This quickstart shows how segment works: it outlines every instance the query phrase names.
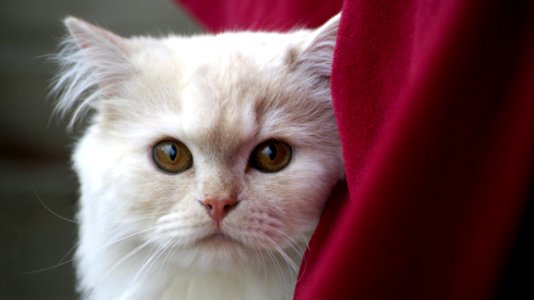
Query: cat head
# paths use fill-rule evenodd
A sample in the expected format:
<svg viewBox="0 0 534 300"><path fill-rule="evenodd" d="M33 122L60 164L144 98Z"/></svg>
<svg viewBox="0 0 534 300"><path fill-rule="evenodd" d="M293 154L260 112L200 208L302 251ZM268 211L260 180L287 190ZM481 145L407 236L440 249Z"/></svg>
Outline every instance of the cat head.
<svg viewBox="0 0 534 300"><path fill-rule="evenodd" d="M71 126L88 111L94 112L89 125L76 147L73 160L81 185L81 247L89 247L89 241L105 244L113 240L167 250L180 261L199 265L250 258L265 251L282 251L308 239L317 224L323 206L333 186L344 177L340 146L331 100L329 82L338 21L338 15L317 30L301 30L288 33L266 33L236 32L190 37L171 36L159 38L145 37L125 38L75 18L65 19L69 33L58 59L62 67L55 86L58 97L57 111L64 114L72 111Z"/></svg>

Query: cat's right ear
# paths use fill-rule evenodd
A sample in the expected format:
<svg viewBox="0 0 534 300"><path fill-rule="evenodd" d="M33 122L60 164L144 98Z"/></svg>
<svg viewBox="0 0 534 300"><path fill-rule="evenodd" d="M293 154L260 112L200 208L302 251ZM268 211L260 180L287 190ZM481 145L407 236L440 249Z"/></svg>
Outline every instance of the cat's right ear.
<svg viewBox="0 0 534 300"><path fill-rule="evenodd" d="M308 76L319 78L329 79L330 77L335 46L339 23L341 17L341 13L338 13L320 27L312 31L308 37L304 45L304 49L297 60L296 64L301 70L301 72L307 73Z"/></svg>
<svg viewBox="0 0 534 300"><path fill-rule="evenodd" d="M61 51L54 57L61 67L52 91L57 95L58 99L55 110L63 116L69 112L73 112L69 126L73 126L77 119L81 118L90 107L94 107L97 101L114 96L122 82L132 74L132 65L127 61L131 50L130 41L111 32L74 17L68 17L63 21L68 31L68 35L63 41Z"/></svg>

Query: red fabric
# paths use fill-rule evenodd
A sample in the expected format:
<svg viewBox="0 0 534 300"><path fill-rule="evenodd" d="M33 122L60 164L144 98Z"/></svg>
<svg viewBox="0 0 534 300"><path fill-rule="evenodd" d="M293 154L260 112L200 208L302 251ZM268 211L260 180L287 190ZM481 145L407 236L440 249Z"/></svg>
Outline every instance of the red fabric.
<svg viewBox="0 0 534 300"><path fill-rule="evenodd" d="M211 31L216 32L224 30L238 30L242 29L259 30L288 30L297 26L312 28L320 26L326 20L341 10L342 0L325 0L303 1L273 0L262 0L258 1L248 0L218 0L214 1L204 0L174 0L185 6L198 21Z"/></svg>
<svg viewBox="0 0 534 300"><path fill-rule="evenodd" d="M403 1L345 0L338 37L332 76L332 92L346 164L347 186L337 187L327 206L302 265L294 299L486 299L494 294L524 208L528 183L534 164L534 1L483 0ZM286 29L296 25L315 26L325 21L339 9L339 1L284 0L219 0L182 0L183 4L212 31L240 28Z"/></svg>

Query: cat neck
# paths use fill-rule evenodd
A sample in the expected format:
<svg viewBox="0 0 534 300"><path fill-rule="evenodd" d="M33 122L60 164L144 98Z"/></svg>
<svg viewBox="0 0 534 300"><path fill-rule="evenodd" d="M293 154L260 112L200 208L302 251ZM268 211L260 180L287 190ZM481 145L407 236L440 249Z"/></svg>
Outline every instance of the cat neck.
<svg viewBox="0 0 534 300"><path fill-rule="evenodd" d="M176 273L173 279L164 289L161 299L173 299L202 300L214 299L225 300L248 299L253 300L292 299L292 291L295 280L294 272L282 265L272 266L267 267L262 273L257 270L239 271L233 270L225 271L209 272L181 271Z"/></svg>

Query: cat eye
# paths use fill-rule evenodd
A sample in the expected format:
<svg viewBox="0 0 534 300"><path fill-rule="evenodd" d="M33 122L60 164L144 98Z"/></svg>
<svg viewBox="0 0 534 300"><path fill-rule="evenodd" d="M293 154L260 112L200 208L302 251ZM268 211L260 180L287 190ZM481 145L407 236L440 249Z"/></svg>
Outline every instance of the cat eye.
<svg viewBox="0 0 534 300"><path fill-rule="evenodd" d="M178 141L167 140L158 143L153 147L152 152L152 156L153 160L159 169L165 172L170 173L179 173L184 171L188 169L192 166L193 160L192 155L188 148L182 143Z"/></svg>
<svg viewBox="0 0 534 300"><path fill-rule="evenodd" d="M250 161L250 165L254 168L260 171L270 173L279 171L286 167L289 163L291 159L292 152L291 148L287 143L277 140L272 139L261 143L254 149L251 155Z"/></svg>

